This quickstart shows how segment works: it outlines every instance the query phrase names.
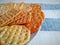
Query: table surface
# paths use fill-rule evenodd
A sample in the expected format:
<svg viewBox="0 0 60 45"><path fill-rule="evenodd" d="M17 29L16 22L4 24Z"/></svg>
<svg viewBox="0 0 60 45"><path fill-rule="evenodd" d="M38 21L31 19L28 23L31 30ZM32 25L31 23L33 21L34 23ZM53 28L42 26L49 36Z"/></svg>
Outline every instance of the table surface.
<svg viewBox="0 0 60 45"><path fill-rule="evenodd" d="M39 30L35 37L26 45L60 45L60 0L31 0L33 1L29 0L0 0L0 4L10 2L14 1L12 2L25 2L30 4L33 3L37 3L41 5L44 13L45 15L45 20L42 26L41 31Z"/></svg>

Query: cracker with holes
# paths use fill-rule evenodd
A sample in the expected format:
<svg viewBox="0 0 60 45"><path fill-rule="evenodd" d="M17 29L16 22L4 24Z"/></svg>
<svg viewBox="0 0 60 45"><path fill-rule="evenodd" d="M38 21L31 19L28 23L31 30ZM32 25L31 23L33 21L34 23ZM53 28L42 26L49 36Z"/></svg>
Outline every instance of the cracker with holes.
<svg viewBox="0 0 60 45"><path fill-rule="evenodd" d="M23 2L22 3L6 3L6 4L0 4L0 15L6 15L6 14L10 16L9 10L11 12L10 10L15 11L13 9L15 9L17 13L17 11L22 11L20 15L14 19L16 19L19 18L17 21L13 19L13 21L11 23L8 23L9 25L12 25L12 24L25 24L25 23L28 23L31 22L31 16L29 12L33 9L31 8L32 7ZM16 15L16 14L14 14L15 12L14 13L12 12L13 14L12 15ZM24 15L24 17L22 17ZM3 19L1 19L2 21ZM22 15L22 16L19 16ZM12 8L14 8L12 9ZM22 13L22 12L24 12ZM0 16L1 17L1 16ZM12 18L11 18L12 19ZM3 25L3 24L2 25Z"/></svg>
<svg viewBox="0 0 60 45"><path fill-rule="evenodd" d="M13 8L14 8L14 3L8 3L4 4L0 4L0 15L4 14L9 10Z"/></svg>
<svg viewBox="0 0 60 45"><path fill-rule="evenodd" d="M25 24L28 29L30 29L31 33L37 32L39 28L39 26L40 28L44 20L44 14L41 9L41 6L36 4L31 4L32 9L31 14L32 12L32 16L31 23Z"/></svg>
<svg viewBox="0 0 60 45"><path fill-rule="evenodd" d="M14 4L14 8L17 10L21 10L25 13L23 13L24 17L21 18L16 21L13 22L8 25L19 24L26 24L31 22L31 15L30 11L32 10L31 6L27 5L28 4L21 2L23 3L16 3Z"/></svg>
<svg viewBox="0 0 60 45"><path fill-rule="evenodd" d="M21 11L19 11L15 9L10 9L12 10L8 10L5 14L1 15L0 16L0 26L4 26L7 25L12 22L19 19L20 18L21 18L25 15L22 15L23 11L19 10Z"/></svg>
<svg viewBox="0 0 60 45"><path fill-rule="evenodd" d="M27 43L30 39L30 32L25 26L21 25L11 25L13 26L8 26L0 27L0 44L3 45L23 45Z"/></svg>

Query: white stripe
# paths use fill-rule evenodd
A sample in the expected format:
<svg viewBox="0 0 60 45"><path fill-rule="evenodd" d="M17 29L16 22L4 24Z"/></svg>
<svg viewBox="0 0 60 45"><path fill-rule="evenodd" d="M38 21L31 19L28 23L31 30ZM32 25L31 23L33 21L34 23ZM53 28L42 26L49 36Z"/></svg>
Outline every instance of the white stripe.
<svg viewBox="0 0 60 45"><path fill-rule="evenodd" d="M46 18L60 18L60 10L43 10L44 13Z"/></svg>

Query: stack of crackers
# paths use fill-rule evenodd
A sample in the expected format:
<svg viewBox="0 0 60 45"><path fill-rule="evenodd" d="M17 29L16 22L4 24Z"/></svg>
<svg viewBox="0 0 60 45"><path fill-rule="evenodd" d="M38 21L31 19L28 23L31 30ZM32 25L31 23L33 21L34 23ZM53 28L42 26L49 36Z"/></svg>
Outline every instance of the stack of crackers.
<svg viewBox="0 0 60 45"><path fill-rule="evenodd" d="M0 45L24 45L30 40L30 36L32 36L29 34L33 34L33 33L38 31L39 27L41 27L41 26L43 22L45 17L44 18L44 13L43 13L40 5L36 4L31 4L29 5L23 2L21 3L12 3L0 4Z"/></svg>

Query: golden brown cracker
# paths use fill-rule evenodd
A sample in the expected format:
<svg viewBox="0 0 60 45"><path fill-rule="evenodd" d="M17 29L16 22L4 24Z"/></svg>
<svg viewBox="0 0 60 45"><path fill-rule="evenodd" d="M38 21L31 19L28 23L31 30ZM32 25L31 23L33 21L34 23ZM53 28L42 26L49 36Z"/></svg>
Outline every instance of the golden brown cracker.
<svg viewBox="0 0 60 45"><path fill-rule="evenodd" d="M23 45L27 43L30 39L30 32L25 26L19 25L14 25L10 26L0 27L0 33L1 31L0 36L0 41L2 45Z"/></svg>

